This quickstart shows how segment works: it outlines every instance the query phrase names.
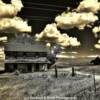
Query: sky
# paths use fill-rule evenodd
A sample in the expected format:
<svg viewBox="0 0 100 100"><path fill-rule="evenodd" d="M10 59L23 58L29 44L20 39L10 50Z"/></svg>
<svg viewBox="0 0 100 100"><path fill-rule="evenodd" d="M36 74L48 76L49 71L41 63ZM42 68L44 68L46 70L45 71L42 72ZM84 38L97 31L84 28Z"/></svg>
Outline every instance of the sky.
<svg viewBox="0 0 100 100"><path fill-rule="evenodd" d="M29 21L29 25L33 26L32 27L32 35L36 35L35 34L40 32L44 29L47 24L52 23L53 23L56 16L60 14L64 11L65 11L67 7L71 7L71 9L76 8L79 4L80 1L83 1L81 0L22 0L24 7L19 14L22 18L30 20ZM62 32L67 32L69 36L74 36L78 38L82 44L81 47L79 47L81 51L89 51L93 49L94 49L94 45L97 41L97 39L95 39L90 28L86 28L83 30L78 30L77 28L74 28L69 30L58 29ZM4 0L2 1L8 2L11 0ZM100 23L98 22L94 23L96 24L96 25ZM95 50L96 52L96 49Z"/></svg>
<svg viewBox="0 0 100 100"><path fill-rule="evenodd" d="M78 2L75 1L77 0L48 0L50 1L46 0L24 0L22 1L24 6L25 6L20 13L21 16L22 14L22 17L27 18L31 21L28 21L31 23L32 21L33 27L33 33L39 32L40 31L44 28L46 24L53 22L54 22L54 18L59 14L60 14L64 11L65 11L68 6L70 6L74 8L75 6L76 8L76 3L78 6ZM42 4L48 4L46 5L40 5ZM55 6L52 6L53 5ZM49 10L50 9L52 10ZM36 19L38 20L35 20Z"/></svg>

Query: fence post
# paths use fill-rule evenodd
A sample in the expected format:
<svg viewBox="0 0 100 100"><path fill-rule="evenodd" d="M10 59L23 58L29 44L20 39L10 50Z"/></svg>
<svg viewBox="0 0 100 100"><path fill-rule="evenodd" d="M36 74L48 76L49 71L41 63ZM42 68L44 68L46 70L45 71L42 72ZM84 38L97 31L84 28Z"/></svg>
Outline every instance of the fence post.
<svg viewBox="0 0 100 100"><path fill-rule="evenodd" d="M58 76L58 72L56 64L55 66L55 76L57 79Z"/></svg>

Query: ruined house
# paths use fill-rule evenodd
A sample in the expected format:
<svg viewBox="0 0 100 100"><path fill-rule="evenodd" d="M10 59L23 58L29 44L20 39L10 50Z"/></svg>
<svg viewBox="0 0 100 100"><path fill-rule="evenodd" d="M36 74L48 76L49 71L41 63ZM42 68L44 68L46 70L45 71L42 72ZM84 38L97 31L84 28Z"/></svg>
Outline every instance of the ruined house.
<svg viewBox="0 0 100 100"><path fill-rule="evenodd" d="M16 38L9 39L8 43L6 43L5 48L5 71L10 72L12 72L18 70L21 72L27 72L42 71L47 70L48 65L49 67L50 62L47 58L48 50L45 45L45 44L41 42L37 42L33 39L35 38L30 37L25 35L25 36L20 35L18 36L14 37Z"/></svg>

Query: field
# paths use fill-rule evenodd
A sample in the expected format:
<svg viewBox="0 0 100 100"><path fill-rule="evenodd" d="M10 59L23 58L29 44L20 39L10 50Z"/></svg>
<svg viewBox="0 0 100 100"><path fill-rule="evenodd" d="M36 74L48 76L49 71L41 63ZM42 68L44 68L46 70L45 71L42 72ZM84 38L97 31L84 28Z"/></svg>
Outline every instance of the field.
<svg viewBox="0 0 100 100"><path fill-rule="evenodd" d="M100 70L99 66L93 66L88 63L91 59L76 59L72 60L68 59L61 59L56 62L58 69L58 78L55 77L55 71L53 66L49 71L45 72L36 72L32 73L22 74L21 73L17 75L16 73L4 73L0 75L0 100L100 100ZM71 67L75 67L76 76L74 77L71 76ZM94 81L94 71L95 73L95 84ZM35 97L41 97L40 99L36 99ZM53 99L50 99L46 98L47 96ZM51 97L56 97L55 96L59 98L54 98ZM83 62L84 60L84 64ZM70 63L67 63L68 62ZM78 63L80 64L77 64ZM60 98L61 97L63 98Z"/></svg>

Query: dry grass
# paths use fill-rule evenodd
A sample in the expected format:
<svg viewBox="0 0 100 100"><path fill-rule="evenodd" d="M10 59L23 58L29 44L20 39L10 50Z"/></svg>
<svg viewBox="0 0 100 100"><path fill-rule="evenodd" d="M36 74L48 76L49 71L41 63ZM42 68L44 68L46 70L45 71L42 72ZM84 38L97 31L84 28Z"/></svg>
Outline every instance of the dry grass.
<svg viewBox="0 0 100 100"><path fill-rule="evenodd" d="M12 75L10 74L6 75L10 77L0 78L0 100L24 100L24 97L31 96L29 97L42 96L62 96L66 97L71 96L78 96L78 99L76 100L94 100L91 98L94 98L93 93L94 95L93 88L93 83L91 77L82 76L80 75L73 78L67 73L60 73L58 78L57 79L55 78L53 73L47 73L49 72L44 73L40 72L42 73L24 74L22 74L18 76Z"/></svg>

